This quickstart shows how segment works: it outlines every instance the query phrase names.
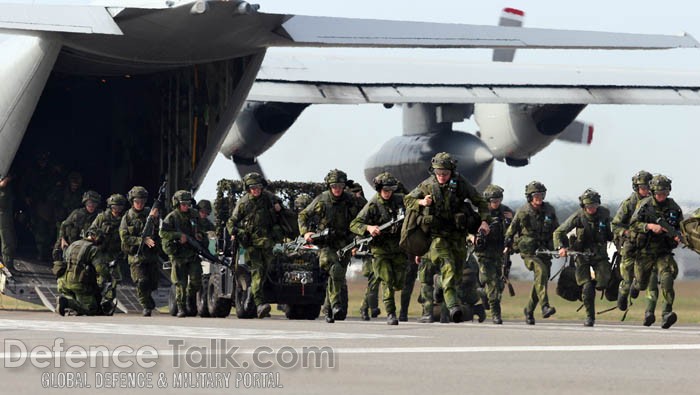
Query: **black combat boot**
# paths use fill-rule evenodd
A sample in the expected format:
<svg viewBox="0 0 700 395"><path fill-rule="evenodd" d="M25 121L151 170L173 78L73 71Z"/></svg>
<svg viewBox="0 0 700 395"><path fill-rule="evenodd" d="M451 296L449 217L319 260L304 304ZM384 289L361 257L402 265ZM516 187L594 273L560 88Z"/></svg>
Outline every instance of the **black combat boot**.
<svg viewBox="0 0 700 395"><path fill-rule="evenodd" d="M548 305L546 305L542 307L542 314L545 319L550 317L556 313L556 309L555 308Z"/></svg>
<svg viewBox="0 0 700 395"><path fill-rule="evenodd" d="M65 316L67 307L68 305L68 299L62 295L57 297L56 306L56 313L57 313L62 316Z"/></svg>
<svg viewBox="0 0 700 395"><path fill-rule="evenodd" d="M381 312L380 308L372 308L371 311L371 317L373 318L377 318L381 313Z"/></svg>
<svg viewBox="0 0 700 395"><path fill-rule="evenodd" d="M342 307L338 305L337 305L332 308L332 317L334 321L337 320L344 320L346 316L346 314Z"/></svg>
<svg viewBox="0 0 700 395"><path fill-rule="evenodd" d="M677 316L675 312L668 312L662 314L662 329L666 329L670 328L673 324L675 324L677 320Z"/></svg>
<svg viewBox="0 0 700 395"><path fill-rule="evenodd" d="M389 313L387 317L387 324L390 325L398 325L399 322L395 314L396 313Z"/></svg>
<svg viewBox="0 0 700 395"><path fill-rule="evenodd" d="M196 300L196 296L188 296L188 297L186 301L186 309L185 311L188 316L196 316L197 314Z"/></svg>
<svg viewBox="0 0 700 395"><path fill-rule="evenodd" d="M418 318L417 322L422 323L432 323L434 322L434 318L432 313L422 315L420 318Z"/></svg>
<svg viewBox="0 0 700 395"><path fill-rule="evenodd" d="M643 325L648 327L652 325L655 321L655 316L653 312L647 311L646 313L645 311L645 316L644 318Z"/></svg>
<svg viewBox="0 0 700 395"><path fill-rule="evenodd" d="M451 321L455 323L458 323L463 322L463 311L461 307L459 306L455 306L449 309L449 316Z"/></svg>
<svg viewBox="0 0 700 395"><path fill-rule="evenodd" d="M361 319L364 321L370 321L369 310L368 308L361 308L360 311L361 315Z"/></svg>
<svg viewBox="0 0 700 395"><path fill-rule="evenodd" d="M144 308L143 311L143 316L146 317L150 317L152 313L152 310L148 308Z"/></svg>
<svg viewBox="0 0 700 395"><path fill-rule="evenodd" d="M177 308L177 313L176 317L179 318L183 318L187 316L184 305L178 305Z"/></svg>
<svg viewBox="0 0 700 395"><path fill-rule="evenodd" d="M627 295L623 295L621 292L618 296L617 303L617 308L621 311L626 311L628 307L628 300Z"/></svg>
<svg viewBox="0 0 700 395"><path fill-rule="evenodd" d="M486 319L486 313L485 308L483 304L480 304L472 306L472 311L474 316L475 314L477 317L478 322L481 323L485 321Z"/></svg>
<svg viewBox="0 0 700 395"><path fill-rule="evenodd" d="M401 310L399 314L398 319L401 322L407 322L408 320L408 318L406 310Z"/></svg>
<svg viewBox="0 0 700 395"><path fill-rule="evenodd" d="M263 303L257 307L257 317L260 319L268 317L271 310L271 306L267 303Z"/></svg>
<svg viewBox="0 0 700 395"><path fill-rule="evenodd" d="M500 314L493 314L492 320L493 324L499 325L503 324L503 322Z"/></svg>
<svg viewBox="0 0 700 395"><path fill-rule="evenodd" d="M528 311L527 308L524 308L524 312L526 324L529 325L535 325L535 320L534 315L532 311Z"/></svg>
<svg viewBox="0 0 700 395"><path fill-rule="evenodd" d="M595 320L594 317L588 315L584 323L584 326L589 327L593 327L594 325Z"/></svg>

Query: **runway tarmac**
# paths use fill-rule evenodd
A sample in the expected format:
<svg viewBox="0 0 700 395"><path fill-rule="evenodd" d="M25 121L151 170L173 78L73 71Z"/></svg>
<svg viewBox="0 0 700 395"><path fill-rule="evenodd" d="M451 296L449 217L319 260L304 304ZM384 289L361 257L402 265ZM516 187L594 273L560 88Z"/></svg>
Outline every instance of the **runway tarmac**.
<svg viewBox="0 0 700 395"><path fill-rule="evenodd" d="M122 314L111 317L62 317L48 313L2 311L0 315L1 353L0 387L3 393L15 394L36 393L50 389L50 393L92 394L97 393L217 393L398 394L454 393L469 392L496 394L604 394L699 393L700 383L697 367L700 356L700 326L679 325L667 330L620 324L598 324L592 328L584 328L580 322L548 322L541 320L533 327L518 321L499 326L488 323L434 324L402 323L397 327L388 326L382 318L368 322L352 320L327 324L323 321L289 321L280 317L261 320L178 318L162 315L149 318Z"/></svg>

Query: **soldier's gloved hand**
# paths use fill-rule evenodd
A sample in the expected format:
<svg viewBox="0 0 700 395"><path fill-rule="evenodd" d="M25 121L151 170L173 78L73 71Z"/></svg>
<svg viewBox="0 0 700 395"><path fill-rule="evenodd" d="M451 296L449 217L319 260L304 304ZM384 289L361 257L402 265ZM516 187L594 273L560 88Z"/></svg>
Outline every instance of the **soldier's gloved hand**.
<svg viewBox="0 0 700 395"><path fill-rule="evenodd" d="M559 249L559 257L566 257L567 255L567 249L563 247Z"/></svg>
<svg viewBox="0 0 700 395"><path fill-rule="evenodd" d="M147 236L147 237L144 238L144 244L150 248L152 248L154 247L156 243L155 242L152 238Z"/></svg>

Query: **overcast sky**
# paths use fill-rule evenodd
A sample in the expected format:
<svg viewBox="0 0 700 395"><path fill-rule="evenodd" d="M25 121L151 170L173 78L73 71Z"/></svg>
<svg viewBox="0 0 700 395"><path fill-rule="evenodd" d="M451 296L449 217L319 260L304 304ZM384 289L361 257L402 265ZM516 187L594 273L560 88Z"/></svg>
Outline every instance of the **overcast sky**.
<svg viewBox="0 0 700 395"><path fill-rule="evenodd" d="M596 188L606 201L622 199L630 193L630 176L641 169L668 175L673 181L672 196L679 200L698 200L697 157L700 153L698 127L700 108L693 106L592 105L583 110L578 119L593 123L595 127L593 144L588 147L556 142L531 159L531 164L523 168L512 168L495 161L493 182L506 188L506 200L522 197L525 184L535 179L545 182L549 190L548 199L575 198L588 187ZM355 1L295 1L260 1L261 11L336 16L479 24L496 24L503 7L514 7L525 11L525 26L533 27L642 33L676 34L685 31L700 39L700 1L611 1L591 0L580 2L540 0L522 1ZM282 139L259 159L268 178L302 181L321 181L330 168L344 169L351 178L365 182L363 170L366 158L390 138L401 133L401 109L386 110L380 105L343 106L339 105L319 105L308 108ZM592 64L643 68L700 70L700 49L655 51L573 51L519 50L515 58L516 63ZM351 51L363 54L394 52L401 55L458 58L472 61L490 62L491 50L374 50L345 50L335 52ZM234 178L238 176L234 166L220 154L197 195L201 198L214 198L216 181L222 178ZM473 133L478 127L473 121L456 124L454 129Z"/></svg>

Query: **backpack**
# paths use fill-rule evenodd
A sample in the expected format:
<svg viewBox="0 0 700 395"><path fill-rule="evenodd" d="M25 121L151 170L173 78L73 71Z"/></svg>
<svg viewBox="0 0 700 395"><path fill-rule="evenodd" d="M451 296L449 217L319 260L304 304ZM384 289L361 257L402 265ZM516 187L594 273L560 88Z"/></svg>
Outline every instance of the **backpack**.
<svg viewBox="0 0 700 395"><path fill-rule="evenodd" d="M575 274L576 270L574 266L568 264L561 272L557 281L556 294L569 301L578 301L582 300L582 287L577 284Z"/></svg>
<svg viewBox="0 0 700 395"><path fill-rule="evenodd" d="M695 217L684 220L680 223L681 234L683 235L686 240L688 248L700 254L700 217Z"/></svg>
<svg viewBox="0 0 700 395"><path fill-rule="evenodd" d="M430 235L421 226L421 221L422 217L419 212L420 211L407 209L405 215L401 230L401 234L399 242L399 247L409 254L417 256L421 256L428 252L430 248L431 240Z"/></svg>

